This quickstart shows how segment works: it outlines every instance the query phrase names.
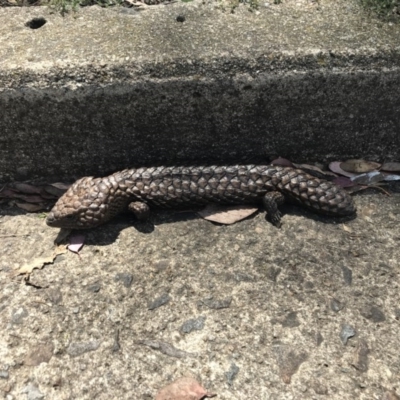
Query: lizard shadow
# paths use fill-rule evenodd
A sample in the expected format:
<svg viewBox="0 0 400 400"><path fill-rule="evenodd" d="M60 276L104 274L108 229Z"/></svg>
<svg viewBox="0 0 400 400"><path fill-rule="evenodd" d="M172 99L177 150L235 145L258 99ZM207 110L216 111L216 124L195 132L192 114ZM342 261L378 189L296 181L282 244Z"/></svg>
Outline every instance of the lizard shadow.
<svg viewBox="0 0 400 400"><path fill-rule="evenodd" d="M86 238L86 244L103 246L111 244L115 242L122 231L132 227L142 234L150 235L155 231L156 226L165 224L192 221L197 220L202 218L194 210L156 210L152 212L148 219L144 221L137 220L134 215L128 212L121 214L109 223L90 230L80 232L84 234ZM345 217L332 217L317 213L293 204L285 204L280 207L283 218L282 222L285 223L285 215L292 215L314 220L319 223L331 225L339 223L343 223L354 219L357 215ZM258 214L263 213L265 218L265 223L271 224L265 211L260 208L258 212L244 219L253 220ZM224 225L217 222L209 221L208 222L215 225ZM73 231L74 234L80 231ZM236 223L241 223L241 220Z"/></svg>

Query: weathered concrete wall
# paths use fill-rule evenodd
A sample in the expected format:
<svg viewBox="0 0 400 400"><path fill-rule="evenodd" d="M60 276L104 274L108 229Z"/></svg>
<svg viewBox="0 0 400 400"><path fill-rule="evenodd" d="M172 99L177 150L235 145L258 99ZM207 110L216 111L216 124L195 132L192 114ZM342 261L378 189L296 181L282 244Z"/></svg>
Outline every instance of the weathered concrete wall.
<svg viewBox="0 0 400 400"><path fill-rule="evenodd" d="M262 8L257 16L242 8L234 15L197 3L187 5L177 4L133 14L90 8L63 19L45 9L0 10L0 35L6 39L0 48L0 181L39 177L47 179L68 178L91 174L102 174L130 166L166 163L189 163L258 162L279 154L295 160L316 160L362 156L377 159L395 159L400 157L400 27L367 19L360 10L351 9L347 3L325 1L317 8L289 4ZM23 23L42 14L48 22L41 29L31 30ZM176 15L186 15L184 24L176 22Z"/></svg>

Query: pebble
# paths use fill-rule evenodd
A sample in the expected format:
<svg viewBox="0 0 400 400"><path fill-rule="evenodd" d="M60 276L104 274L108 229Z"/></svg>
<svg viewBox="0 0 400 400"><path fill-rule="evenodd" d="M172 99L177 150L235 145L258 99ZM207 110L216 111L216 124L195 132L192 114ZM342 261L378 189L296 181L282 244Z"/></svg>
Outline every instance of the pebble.
<svg viewBox="0 0 400 400"><path fill-rule="evenodd" d="M352 283L352 270L344 266L342 266L343 279L347 285L351 285Z"/></svg>
<svg viewBox="0 0 400 400"><path fill-rule="evenodd" d="M181 327L180 331L187 334L188 333L192 332L194 330L202 330L204 327L204 325L206 317L205 316L201 316L195 319L190 319L184 322Z"/></svg>
<svg viewBox="0 0 400 400"><path fill-rule="evenodd" d="M353 337L357 334L356 333L355 329L351 326L347 324L346 324L342 326L342 329L340 333L340 338L343 344L346 345L349 338Z"/></svg>
<svg viewBox="0 0 400 400"><path fill-rule="evenodd" d="M100 341L96 340L90 340L92 341L82 342L71 342L67 349L67 352L70 356L75 357L83 354L87 352L97 350L100 345Z"/></svg>
<svg viewBox="0 0 400 400"><path fill-rule="evenodd" d="M47 343L49 344L42 344L35 346L32 347L30 351L25 358L24 364L30 366L37 366L44 362L49 362L53 355L53 353L54 347L52 343Z"/></svg>
<svg viewBox="0 0 400 400"><path fill-rule="evenodd" d="M366 372L368 369L368 359L369 349L366 341L364 340L360 340L357 347L352 364L356 369L362 372Z"/></svg>
<svg viewBox="0 0 400 400"><path fill-rule="evenodd" d="M332 311L337 312L343 309L345 305L338 300L334 298L332 298L330 302L330 307Z"/></svg>
<svg viewBox="0 0 400 400"><path fill-rule="evenodd" d="M21 392L27 394L27 400L40 400L44 399L44 395L40 392L38 388L31 383L30 383L22 389Z"/></svg>
<svg viewBox="0 0 400 400"><path fill-rule="evenodd" d="M372 305L366 305L360 310L360 314L367 319L370 320L375 323L382 322L386 320L385 314L377 307Z"/></svg>
<svg viewBox="0 0 400 400"><path fill-rule="evenodd" d="M100 284L97 282L95 283L94 283L88 286L87 289L92 292L95 293L99 292L101 288Z"/></svg>
<svg viewBox="0 0 400 400"><path fill-rule="evenodd" d="M285 327L296 327L300 325L300 323L297 318L297 312L290 312L285 318L282 322L282 326Z"/></svg>
<svg viewBox="0 0 400 400"><path fill-rule="evenodd" d="M219 300L206 299L201 302L206 305L208 308L213 309L220 309L229 308L232 301L232 297L227 297L227 298Z"/></svg>
<svg viewBox="0 0 400 400"><path fill-rule="evenodd" d="M12 312L12 323L15 324L22 324L24 319L25 318L29 315L25 308L23 306Z"/></svg>
<svg viewBox="0 0 400 400"><path fill-rule="evenodd" d="M239 368L236 364L232 362L230 368L225 374L226 377L229 385L230 386L232 385L233 381L236 377L240 369Z"/></svg>
<svg viewBox="0 0 400 400"><path fill-rule="evenodd" d="M9 375L9 372L6 370L0 370L0 379L8 379Z"/></svg>
<svg viewBox="0 0 400 400"><path fill-rule="evenodd" d="M148 308L149 310L153 310L161 306L166 304L170 301L171 297L166 293L163 294L154 300L150 302L149 301Z"/></svg>
<svg viewBox="0 0 400 400"><path fill-rule="evenodd" d="M116 282L120 281L121 282L122 282L124 286L128 288L132 285L133 279L133 275L129 273L119 273L115 275L114 280Z"/></svg>

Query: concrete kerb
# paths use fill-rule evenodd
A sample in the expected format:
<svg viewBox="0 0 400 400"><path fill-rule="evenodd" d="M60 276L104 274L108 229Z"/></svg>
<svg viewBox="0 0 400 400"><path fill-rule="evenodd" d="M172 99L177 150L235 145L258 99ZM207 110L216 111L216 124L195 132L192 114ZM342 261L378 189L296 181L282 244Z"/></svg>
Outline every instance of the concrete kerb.
<svg viewBox="0 0 400 400"><path fill-rule="evenodd" d="M400 49L397 42L400 27L367 18L353 3L325 1L318 8L303 4L261 8L257 15L242 7L233 15L222 11L214 4L174 4L140 12L121 13L121 9L103 9L92 7L63 18L42 8L0 10L0 19L4 21L0 33L6 39L0 49L0 142L0 181L22 180L38 178L72 179L82 175L106 173L129 166L183 163L266 162L270 157L281 155L296 160L323 160L361 156L379 160L399 158L400 94ZM48 21L42 28L33 30L25 26L25 22L40 15ZM177 23L176 15L186 15L185 23Z"/></svg>

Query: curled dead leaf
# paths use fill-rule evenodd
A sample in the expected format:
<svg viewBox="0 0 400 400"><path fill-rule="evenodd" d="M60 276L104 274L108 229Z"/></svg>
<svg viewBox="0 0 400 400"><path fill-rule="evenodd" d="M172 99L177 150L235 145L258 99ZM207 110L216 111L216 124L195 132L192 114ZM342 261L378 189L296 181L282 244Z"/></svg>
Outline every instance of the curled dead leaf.
<svg viewBox="0 0 400 400"><path fill-rule="evenodd" d="M381 168L381 170L389 172L400 172L400 162L387 162L389 163L384 163Z"/></svg>
<svg viewBox="0 0 400 400"><path fill-rule="evenodd" d="M229 225L242 220L253 214L258 211L257 207L248 206L244 205L227 206L223 206L218 204L208 204L202 211L198 211L198 215L207 220L223 224Z"/></svg>
<svg viewBox="0 0 400 400"><path fill-rule="evenodd" d="M41 203L45 201L41 196L35 195L24 195L22 194L17 197L24 201L30 203Z"/></svg>
<svg viewBox="0 0 400 400"><path fill-rule="evenodd" d="M207 392L194 378L188 377L183 377L176 380L170 384L161 389L157 394L155 400L201 400L207 398L215 397L217 395Z"/></svg>
<svg viewBox="0 0 400 400"><path fill-rule="evenodd" d="M39 211L47 209L46 208L46 206L42 204L25 203L17 202L16 201L15 205L20 208L26 211L31 212L35 212Z"/></svg>
<svg viewBox="0 0 400 400"><path fill-rule="evenodd" d="M297 164L293 163L293 166L297 168L301 169L316 177L324 179L332 179L332 177L336 177L337 175L332 172L328 171L324 171L320 168L316 166L307 164Z"/></svg>
<svg viewBox="0 0 400 400"><path fill-rule="evenodd" d="M48 186L56 187L57 188L65 191L66 190L71 186L71 184L67 184L60 182L55 182L57 183L53 183Z"/></svg>
<svg viewBox="0 0 400 400"><path fill-rule="evenodd" d="M356 174L349 172L346 171L341 168L341 162L337 161L336 161L329 163L329 169L333 172L337 174L342 175L348 177L352 177L356 175Z"/></svg>
<svg viewBox="0 0 400 400"><path fill-rule="evenodd" d="M363 160L364 159L351 159L341 163L340 164L341 169L347 172L355 173L357 174L370 172L379 169L381 166L381 164L375 162Z"/></svg>
<svg viewBox="0 0 400 400"><path fill-rule="evenodd" d="M337 185L343 188L352 187L356 184L352 181L352 180L347 177L336 177L332 182Z"/></svg>
<svg viewBox="0 0 400 400"><path fill-rule="evenodd" d="M0 192L0 197L3 198L8 198L13 199L11 198L16 198L16 195L18 195L18 192L9 188L3 188Z"/></svg>
<svg viewBox="0 0 400 400"><path fill-rule="evenodd" d="M25 264L13 273L13 276L21 275L26 274L31 274L34 269L41 269L45 266L44 265L53 263L57 256L61 254L63 254L67 252L66 246L58 246L53 252L51 256L45 257L41 257L37 258L26 264Z"/></svg>
<svg viewBox="0 0 400 400"><path fill-rule="evenodd" d="M49 194L58 198L59 197L61 197L66 191L70 185L68 185L61 183L54 183L56 184L46 185L44 188L45 191Z"/></svg>
<svg viewBox="0 0 400 400"><path fill-rule="evenodd" d="M278 157L278 158L270 162L272 163L269 164L273 165L277 165L285 167L293 167L293 165L291 161L287 159L280 157Z"/></svg>
<svg viewBox="0 0 400 400"><path fill-rule="evenodd" d="M30 184L24 183L15 183L13 186L16 190L22 193L27 194L40 194L41 188Z"/></svg>

